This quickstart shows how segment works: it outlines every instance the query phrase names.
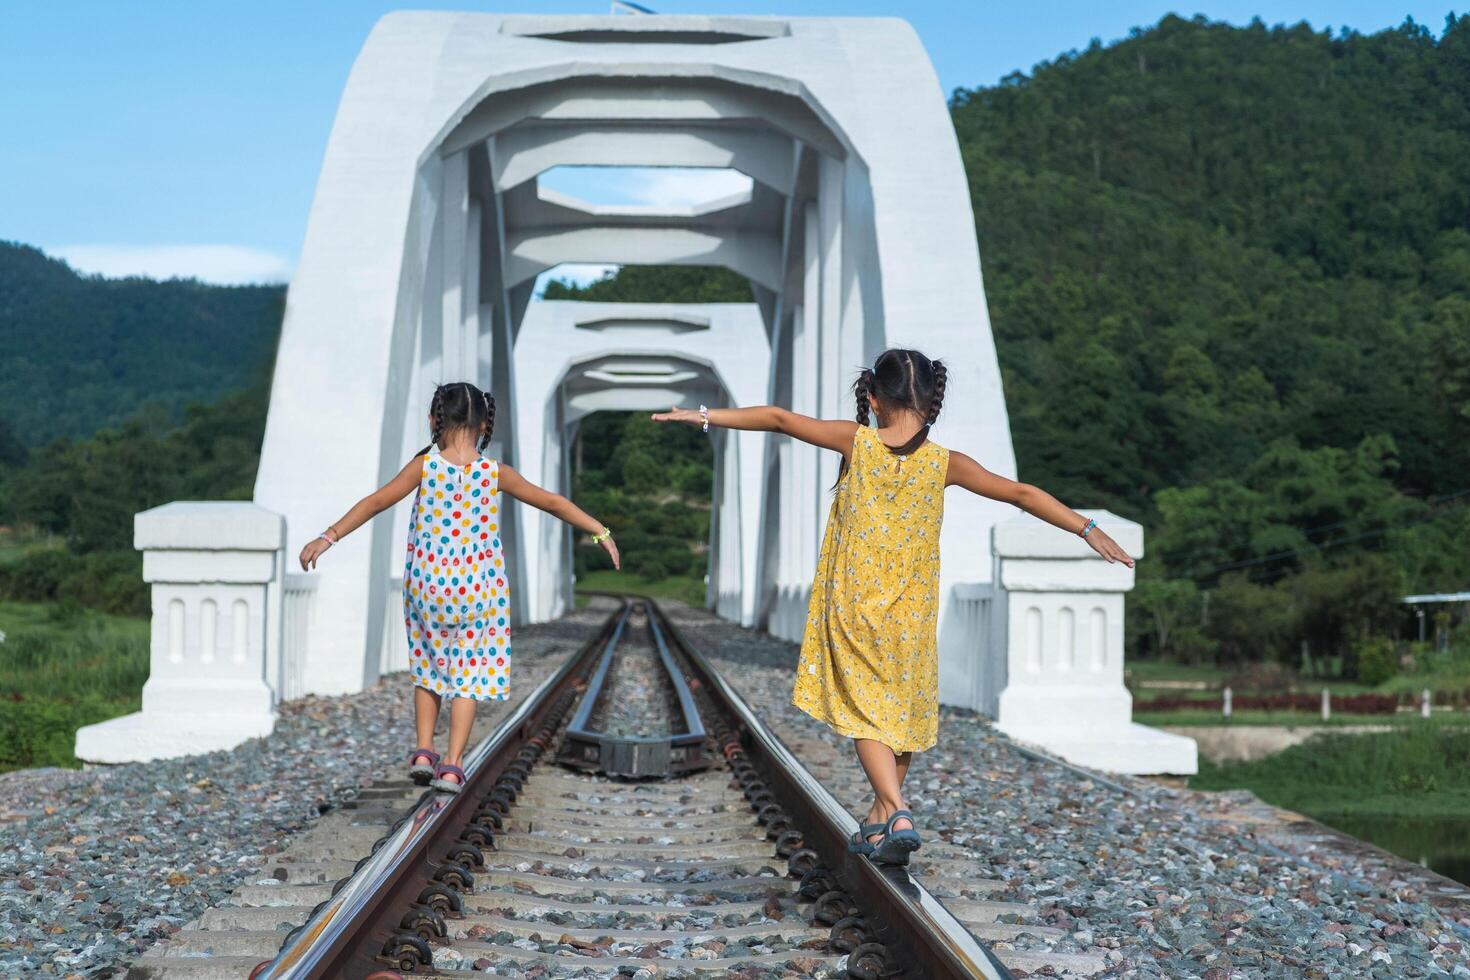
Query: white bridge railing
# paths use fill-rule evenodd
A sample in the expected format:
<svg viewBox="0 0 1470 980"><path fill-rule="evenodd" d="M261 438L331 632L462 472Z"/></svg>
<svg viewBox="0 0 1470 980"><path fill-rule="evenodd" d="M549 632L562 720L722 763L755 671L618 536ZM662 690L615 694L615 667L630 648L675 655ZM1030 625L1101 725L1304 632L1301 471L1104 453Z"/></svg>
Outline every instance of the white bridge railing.
<svg viewBox="0 0 1470 980"><path fill-rule="evenodd" d="M379 663L379 675L409 670L409 652L404 624L404 607L402 597L403 575L396 575L389 578L384 606Z"/></svg>
<svg viewBox="0 0 1470 980"><path fill-rule="evenodd" d="M282 656L280 700L289 700L303 696L306 692L304 680L307 642L320 578L316 575L303 573L288 573L284 575L282 610Z"/></svg>

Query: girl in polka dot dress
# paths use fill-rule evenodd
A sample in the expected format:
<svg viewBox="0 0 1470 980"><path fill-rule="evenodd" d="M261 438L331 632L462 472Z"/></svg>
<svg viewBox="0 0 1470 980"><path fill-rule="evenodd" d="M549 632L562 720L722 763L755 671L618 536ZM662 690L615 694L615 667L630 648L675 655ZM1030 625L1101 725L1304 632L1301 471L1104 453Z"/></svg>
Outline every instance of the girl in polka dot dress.
<svg viewBox="0 0 1470 980"><path fill-rule="evenodd" d="M414 781L457 793L465 778L461 766L478 701L507 699L511 659L509 586L501 547L502 493L540 509L593 536L619 567L620 559L610 531L565 498L529 483L509 466L483 456L494 426L495 404L492 395L466 382L436 387L429 414L431 441L393 480L352 507L345 516L304 547L299 560L304 570L311 568L330 546L381 512L416 491L407 546L403 599L414 691L418 745L408 757ZM442 758L433 751L433 734L444 697L451 698L448 750Z"/></svg>

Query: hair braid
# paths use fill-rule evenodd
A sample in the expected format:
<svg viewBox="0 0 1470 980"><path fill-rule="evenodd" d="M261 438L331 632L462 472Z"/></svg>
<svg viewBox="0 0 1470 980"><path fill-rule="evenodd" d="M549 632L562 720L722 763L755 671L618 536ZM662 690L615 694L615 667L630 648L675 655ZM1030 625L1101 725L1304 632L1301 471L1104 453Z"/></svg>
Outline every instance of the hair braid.
<svg viewBox="0 0 1470 980"><path fill-rule="evenodd" d="M867 426L870 421L870 404L869 399L873 392L873 371L865 367L860 373L853 386L856 402L856 421L862 426Z"/></svg>
<svg viewBox="0 0 1470 980"><path fill-rule="evenodd" d="M496 413L496 407L494 398L488 390L482 392L486 414L486 426L478 448L482 452L488 447L493 433Z"/></svg>
<svg viewBox="0 0 1470 980"><path fill-rule="evenodd" d="M431 442L416 454L416 456L426 455L437 447L442 430L443 406L443 385L437 385L431 400L430 412L431 432Z"/></svg>
<svg viewBox="0 0 1470 980"><path fill-rule="evenodd" d="M942 361L935 360L931 362L934 377L933 386L933 394L928 408L927 419L927 424L932 425L937 421L942 407L947 381L947 369Z"/></svg>

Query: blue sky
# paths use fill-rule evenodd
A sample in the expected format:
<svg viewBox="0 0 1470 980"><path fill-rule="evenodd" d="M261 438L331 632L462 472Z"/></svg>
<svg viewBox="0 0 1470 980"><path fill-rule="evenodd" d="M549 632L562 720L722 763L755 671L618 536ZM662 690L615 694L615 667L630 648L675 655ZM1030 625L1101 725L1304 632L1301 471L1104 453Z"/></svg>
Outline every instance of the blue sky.
<svg viewBox="0 0 1470 980"><path fill-rule="evenodd" d="M0 237L38 245L92 272L196 275L216 282L286 278L295 263L328 131L351 62L376 18L405 4L367 0L244 0L229 4L194 0L18 0L0 5ZM1110 42L1171 12L1242 23L1257 15L1270 24L1306 21L1318 28L1349 26L1368 33L1413 18L1438 33L1451 6L1407 0L1255 0L1198 0L1190 6L1141 0L1035 3L828 0L649 0L660 13L744 13L801 16L906 16L924 40L945 89L985 85L1097 38ZM633 186L611 187L606 173L561 174L557 189L603 199L666 200L703 193L696 175L641 175ZM607 13L607 2L460 2L424 3L438 9Z"/></svg>

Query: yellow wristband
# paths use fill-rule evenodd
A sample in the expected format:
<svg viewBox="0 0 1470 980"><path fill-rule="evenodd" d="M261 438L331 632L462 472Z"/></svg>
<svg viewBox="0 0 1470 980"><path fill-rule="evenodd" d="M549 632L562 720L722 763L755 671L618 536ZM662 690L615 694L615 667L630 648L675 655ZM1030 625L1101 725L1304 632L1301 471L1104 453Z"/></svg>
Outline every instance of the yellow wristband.
<svg viewBox="0 0 1470 980"><path fill-rule="evenodd" d="M613 536L611 530L605 527L601 532L592 536L592 543L599 544Z"/></svg>

